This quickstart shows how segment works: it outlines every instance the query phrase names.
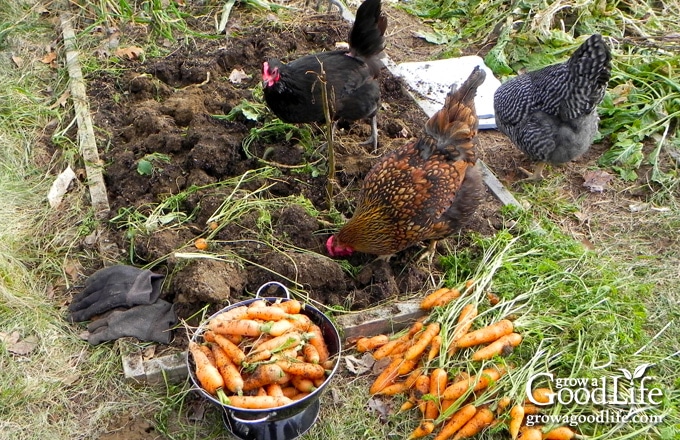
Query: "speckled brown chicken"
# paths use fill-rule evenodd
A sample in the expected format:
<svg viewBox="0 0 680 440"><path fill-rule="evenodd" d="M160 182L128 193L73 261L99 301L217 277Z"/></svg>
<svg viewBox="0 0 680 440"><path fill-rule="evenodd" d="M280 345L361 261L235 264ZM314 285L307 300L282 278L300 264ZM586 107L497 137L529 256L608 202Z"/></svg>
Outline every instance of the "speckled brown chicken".
<svg viewBox="0 0 680 440"><path fill-rule="evenodd" d="M480 202L483 186L480 172L475 166L474 140L477 133L478 121L474 105L474 99L477 89L485 79L485 71L477 67L460 88L451 90L447 96L444 106L427 121L425 128L425 134L417 140L387 154L368 173L364 181L353 217L334 235L329 238L326 244L329 255L335 257L344 257L356 252L378 255L385 258L424 240L431 240L430 253L437 241L457 231L474 212Z"/></svg>

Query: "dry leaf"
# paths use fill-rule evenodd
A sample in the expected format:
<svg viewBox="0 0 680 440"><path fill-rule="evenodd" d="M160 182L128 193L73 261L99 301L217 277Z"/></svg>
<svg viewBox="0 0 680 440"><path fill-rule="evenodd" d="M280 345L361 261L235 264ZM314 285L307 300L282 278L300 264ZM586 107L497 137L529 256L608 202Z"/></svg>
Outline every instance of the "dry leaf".
<svg viewBox="0 0 680 440"><path fill-rule="evenodd" d="M142 48L134 46L128 47L122 47L115 50L114 54L119 57L124 58L124 57L133 60L137 59L145 52Z"/></svg>
<svg viewBox="0 0 680 440"><path fill-rule="evenodd" d="M366 373L370 371L375 361L370 353L366 353L360 358L350 355L344 357L347 370L356 375L360 375Z"/></svg>
<svg viewBox="0 0 680 440"><path fill-rule="evenodd" d="M381 399L374 396L369 399L368 404L368 409L377 412L381 421L387 422L390 414L391 413L391 409L389 405L386 400Z"/></svg>
<svg viewBox="0 0 680 440"><path fill-rule="evenodd" d="M605 171L599 170L589 170L584 173L584 180L583 186L587 188L591 192L603 192L607 187L609 182L612 180L613 176Z"/></svg>
<svg viewBox="0 0 680 440"><path fill-rule="evenodd" d="M0 339L6 346L7 351L16 355L23 356L27 355L37 348L38 342L37 338L34 336L30 336L22 340L20 336L19 332L15 331L10 334L0 332Z"/></svg>
<svg viewBox="0 0 680 440"><path fill-rule="evenodd" d="M251 75L246 74L243 69L234 69L230 74L228 80L234 84L241 84L243 80L251 79Z"/></svg>
<svg viewBox="0 0 680 440"><path fill-rule="evenodd" d="M70 96L70 91L66 90L49 108L54 109L58 107L64 108L67 101Z"/></svg>
<svg viewBox="0 0 680 440"><path fill-rule="evenodd" d="M79 271L80 265L76 262L68 260L67 261L64 267L64 271L70 278L72 282L77 282L77 281L79 277Z"/></svg>
<svg viewBox="0 0 680 440"><path fill-rule="evenodd" d="M56 68L57 66L56 62L57 56L56 52L52 51L51 51L45 55L40 61L45 64L47 64L52 68Z"/></svg>
<svg viewBox="0 0 680 440"><path fill-rule="evenodd" d="M11 57L12 60L18 68L22 68L24 65L24 61L22 57L14 56Z"/></svg>
<svg viewBox="0 0 680 440"><path fill-rule="evenodd" d="M155 351L156 347L155 345L151 345L143 350L142 353L142 359L143 361L147 361L154 358L155 356Z"/></svg>

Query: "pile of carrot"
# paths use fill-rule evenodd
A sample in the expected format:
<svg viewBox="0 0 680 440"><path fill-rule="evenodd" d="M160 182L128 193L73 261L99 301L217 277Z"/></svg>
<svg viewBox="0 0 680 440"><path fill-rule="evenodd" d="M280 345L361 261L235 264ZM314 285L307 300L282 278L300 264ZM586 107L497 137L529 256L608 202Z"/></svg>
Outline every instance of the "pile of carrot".
<svg viewBox="0 0 680 440"><path fill-rule="evenodd" d="M476 330L471 330L478 313L476 304L470 303L463 307L452 329L445 335L440 334L442 327L435 314L417 321L401 336L394 338L383 335L361 338L356 341L356 349L361 352L371 351L376 360L389 358L390 362L372 383L370 393L390 396L404 393L408 398L401 408L402 412L417 407L422 415L422 421L407 439L423 438L437 431L434 440L460 439L471 438L490 426L500 422L497 414L486 405L476 406L472 403L477 395L492 387L507 371L499 365L490 365L475 374L460 372L454 378L445 368L432 368L438 363L433 361L439 356L450 357L465 349L476 348L469 358L473 361L488 361L497 356L505 356L521 343L523 337L516 332L512 321L503 319ZM441 288L424 298L419 307L429 311L437 307L443 307L462 296L458 289ZM459 403L458 411L447 410L455 403ZM446 341L446 346L442 346L442 341ZM471 281L465 287L470 288Z"/></svg>
<svg viewBox="0 0 680 440"><path fill-rule="evenodd" d="M282 406L305 397L323 384L336 362L330 355L320 327L302 312L302 304L294 299L270 303L259 298L248 305L235 307L213 317L205 326L205 330L188 346L194 362L194 374L202 388L223 404L246 409L264 409Z"/></svg>

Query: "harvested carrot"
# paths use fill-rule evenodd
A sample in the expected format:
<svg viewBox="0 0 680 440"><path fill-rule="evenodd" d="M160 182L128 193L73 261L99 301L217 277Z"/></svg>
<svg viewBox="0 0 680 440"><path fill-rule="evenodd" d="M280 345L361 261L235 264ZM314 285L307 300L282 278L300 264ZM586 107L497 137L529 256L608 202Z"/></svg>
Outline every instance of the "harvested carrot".
<svg viewBox="0 0 680 440"><path fill-rule="evenodd" d="M410 435L407 439L415 439L424 437L428 435L434 431L434 423L430 420L423 420L419 425Z"/></svg>
<svg viewBox="0 0 680 440"><path fill-rule="evenodd" d="M460 297L460 292L456 289L445 288L441 288L436 290L424 298L420 303L420 307L425 310L429 310L435 307L439 307L443 306L447 304L454 299Z"/></svg>
<svg viewBox="0 0 680 440"><path fill-rule="evenodd" d="M427 394L428 394L429 390L430 376L423 374L417 378L414 384L413 388L414 392L414 396L418 402L418 406L422 414L424 415L426 410L426 401L422 400L422 397Z"/></svg>
<svg viewBox="0 0 680 440"><path fill-rule="evenodd" d="M419 377L424 374L423 367L418 367L420 368L414 368L409 374L404 381L404 383L407 387L408 388L412 388L415 384L415 383L418 378Z"/></svg>
<svg viewBox="0 0 680 440"><path fill-rule="evenodd" d="M430 375L429 390L429 394L434 398L427 401L424 417L426 419L435 420L439 414L439 406L441 393L446 389L447 379L447 371L442 368L435 368Z"/></svg>
<svg viewBox="0 0 680 440"><path fill-rule="evenodd" d="M500 414L504 412L511 402L511 398L509 396L505 396L498 400L496 407L496 414Z"/></svg>
<svg viewBox="0 0 680 440"><path fill-rule="evenodd" d="M526 404L523 405L525 415L533 415L538 414L540 413L540 409L537 405L524 403Z"/></svg>
<svg viewBox="0 0 680 440"><path fill-rule="evenodd" d="M302 309L302 303L295 299L290 299L285 301L277 302L271 304L272 307L280 308L290 315L294 315L299 314Z"/></svg>
<svg viewBox="0 0 680 440"><path fill-rule="evenodd" d="M272 383L276 383L281 384L286 382L290 378L277 363L270 364L262 364L258 365L252 374L245 379L243 389L245 391L254 390Z"/></svg>
<svg viewBox="0 0 680 440"><path fill-rule="evenodd" d="M294 401L300 400L306 397L311 393L308 392L299 392L290 399Z"/></svg>
<svg viewBox="0 0 680 440"><path fill-rule="evenodd" d="M208 325L209 329L211 323L215 322L224 321L235 320L244 318L247 314L248 306L238 306L221 313L216 316L212 318Z"/></svg>
<svg viewBox="0 0 680 440"><path fill-rule="evenodd" d="M262 409L273 408L283 406L291 403L293 400L284 396L273 396L266 395L262 396L233 396L229 397L229 405L245 409Z"/></svg>
<svg viewBox="0 0 680 440"><path fill-rule="evenodd" d="M312 380L326 377L325 376L325 371L322 365L290 360L279 360L275 363L280 366L283 371L291 375L303 377Z"/></svg>
<svg viewBox="0 0 680 440"><path fill-rule="evenodd" d="M323 333L321 329L318 325L312 323L312 324L309 328L309 332L311 335L307 342L311 343L317 350L319 355L319 362L322 363L326 361L330 356L328 348L324 339Z"/></svg>
<svg viewBox="0 0 680 440"><path fill-rule="evenodd" d="M452 334L448 349L449 356L453 354L457 351L456 343L463 335L467 334L472 324L474 319L477 315L477 309L476 305L471 303L463 307L460 314L455 328Z"/></svg>
<svg viewBox="0 0 680 440"><path fill-rule="evenodd" d="M478 409L473 417L459 429L453 438L455 440L469 438L474 436L493 423L494 419L494 415L492 411L486 407L483 407Z"/></svg>
<svg viewBox="0 0 680 440"><path fill-rule="evenodd" d="M254 308L267 307L267 301L266 301L263 299L257 299L248 304L248 307L249 309Z"/></svg>
<svg viewBox="0 0 680 440"><path fill-rule="evenodd" d="M374 350L377 348L382 346L389 342L389 336L382 334L371 337L363 337L356 341L356 350L361 353Z"/></svg>
<svg viewBox="0 0 680 440"><path fill-rule="evenodd" d="M511 436L511 440L516 440L521 426L523 421L524 415L524 407L521 405L515 405L510 411L510 419L508 423L508 430Z"/></svg>
<svg viewBox="0 0 680 440"><path fill-rule="evenodd" d="M418 364L418 360L403 360L403 361L400 365L397 370L397 372L399 376L403 376L409 374L416 368Z"/></svg>
<svg viewBox="0 0 680 440"><path fill-rule="evenodd" d="M414 344L405 352L404 357L405 360L413 360L418 358L436 335L440 332L440 323L435 321L427 325L425 329L420 335Z"/></svg>
<svg viewBox="0 0 680 440"><path fill-rule="evenodd" d="M403 412L407 411L411 409L415 406L416 402L416 400L412 395L410 398L405 401L404 402L401 406L399 410L399 412Z"/></svg>
<svg viewBox="0 0 680 440"><path fill-rule="evenodd" d="M273 353L268 350L258 350L249 353L246 357L242 363L243 365L254 364L268 360L272 357Z"/></svg>
<svg viewBox="0 0 680 440"><path fill-rule="evenodd" d="M195 366L195 374L200 384L209 394L217 396L220 402L224 403L228 400L223 390L224 386L224 380L221 375L216 366L212 364L207 355L200 349L198 344L193 341L190 341L188 348L194 360Z"/></svg>
<svg viewBox="0 0 680 440"><path fill-rule="evenodd" d="M316 388L314 383L311 379L305 378L301 376L291 376L291 382L298 392L313 392Z"/></svg>
<svg viewBox="0 0 680 440"><path fill-rule="evenodd" d="M373 354L374 359L378 360L388 356L393 353L391 352L399 345L404 342L410 342L411 338L424 327L422 321L416 321L410 328L408 332L378 348Z"/></svg>
<svg viewBox="0 0 680 440"><path fill-rule="evenodd" d="M430 349L428 353L427 359L428 361L432 361L435 357L437 357L440 351L441 346L442 338L440 334L437 334L432 340L430 345Z"/></svg>
<svg viewBox="0 0 680 440"><path fill-rule="evenodd" d="M204 353L212 365L215 365L215 359L213 354L212 351L209 346L205 345L199 345L198 344L197 349Z"/></svg>
<svg viewBox="0 0 680 440"><path fill-rule="evenodd" d="M272 352L285 350L289 348L294 348L302 344L303 336L297 332L289 332L284 334L262 342L253 344L252 348L253 352L268 350Z"/></svg>
<svg viewBox="0 0 680 440"><path fill-rule="evenodd" d="M197 249L202 250L207 250L209 247L207 240L204 238L199 238L195 240L194 245Z"/></svg>
<svg viewBox="0 0 680 440"><path fill-rule="evenodd" d="M300 392L296 387L291 385L287 385L287 386L282 387L282 391L283 395L289 398L291 398ZM291 378L291 383L293 382L293 378Z"/></svg>
<svg viewBox="0 0 680 440"><path fill-rule="evenodd" d="M312 324L313 324L311 320L307 315L301 314L291 314L287 319L287 321L290 321L295 329L302 332L308 332Z"/></svg>
<svg viewBox="0 0 680 440"><path fill-rule="evenodd" d="M465 284L464 293L467 294L470 289L471 289L474 284L474 280L470 279L471 280L467 280Z"/></svg>
<svg viewBox="0 0 680 440"><path fill-rule="evenodd" d="M449 418L444 426L439 433L435 436L434 440L448 440L471 419L472 419L477 412L477 408L472 404L468 404L459 409Z"/></svg>
<svg viewBox="0 0 680 440"><path fill-rule="evenodd" d="M268 395L264 387L259 387L256 392L255 395L256 396L266 396Z"/></svg>
<svg viewBox="0 0 680 440"><path fill-rule="evenodd" d="M252 337L256 337L262 334L261 324L257 321L246 319L236 319L238 320L218 321L213 325L209 325L210 330L216 333L223 334L232 334Z"/></svg>
<svg viewBox="0 0 680 440"><path fill-rule="evenodd" d="M543 433L543 440L571 440L577 438L577 434L570 428L566 426L555 428L550 431Z"/></svg>
<svg viewBox="0 0 680 440"><path fill-rule="evenodd" d="M487 299L488 299L490 304L493 306L497 305L500 301L500 297L494 293L492 292L487 292Z"/></svg>
<svg viewBox="0 0 680 440"><path fill-rule="evenodd" d="M283 391L281 385L274 383L265 386L264 388L266 391L267 395L276 397L279 396L284 396Z"/></svg>
<svg viewBox="0 0 680 440"><path fill-rule="evenodd" d="M487 343L492 342L505 335L512 333L514 328L513 323L506 319L504 319L488 326L468 333L459 338L456 343L456 347L460 348L464 348Z"/></svg>
<svg viewBox="0 0 680 440"><path fill-rule="evenodd" d="M215 365L223 378L225 387L233 393L240 394L243 392L244 381L237 367L220 345L216 344L212 344L211 347L213 355L215 359Z"/></svg>
<svg viewBox="0 0 680 440"><path fill-rule="evenodd" d="M477 391L484 389L492 382L497 380L503 375L504 371L494 368L490 368L484 370L479 374L452 384L442 393L442 399L448 399L455 400L465 394L468 390Z"/></svg>
<svg viewBox="0 0 680 440"><path fill-rule="evenodd" d="M281 308L265 306L260 306L256 307L249 307L247 313L249 319L257 319L265 321L278 321L286 318L290 315L286 311Z"/></svg>
<svg viewBox="0 0 680 440"><path fill-rule="evenodd" d="M552 403L554 399L554 392L549 388L537 388L532 391L532 396L534 401L539 403L546 404Z"/></svg>
<svg viewBox="0 0 680 440"><path fill-rule="evenodd" d="M386 395L390 396L399 394L403 392L408 391L409 387L405 382L398 382L387 386L375 394Z"/></svg>
<svg viewBox="0 0 680 440"><path fill-rule="evenodd" d="M320 360L319 354L315 347L311 343L307 343L302 346L302 351L305 361L309 363L318 364Z"/></svg>
<svg viewBox="0 0 680 440"><path fill-rule="evenodd" d="M229 357L234 364L238 365L242 364L246 357L245 353L235 344L228 339L223 335L222 335L209 331L204 334L204 338L206 341L213 342L220 346Z"/></svg>
<svg viewBox="0 0 680 440"><path fill-rule="evenodd" d="M518 439L523 440L543 440L543 435L541 429L537 428L533 428L523 427L521 434L519 435Z"/></svg>
<svg viewBox="0 0 680 440"><path fill-rule="evenodd" d="M371 386L369 390L370 394L376 394L383 390L386 387L392 384L398 375L398 371L399 367L403 361L403 359L399 357L393 359L389 365L380 373Z"/></svg>
<svg viewBox="0 0 680 440"><path fill-rule="evenodd" d="M515 332L502 336L490 344L474 352L471 358L476 361L487 360L499 355L504 355L507 350L511 350L512 348L517 346L521 343L522 339L521 335Z"/></svg>

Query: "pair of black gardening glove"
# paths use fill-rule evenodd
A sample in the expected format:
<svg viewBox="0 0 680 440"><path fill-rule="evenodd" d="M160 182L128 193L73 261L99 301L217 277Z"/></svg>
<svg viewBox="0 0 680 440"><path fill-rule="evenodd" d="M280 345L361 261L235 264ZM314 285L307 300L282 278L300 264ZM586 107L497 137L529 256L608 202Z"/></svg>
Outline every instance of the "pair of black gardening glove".
<svg viewBox="0 0 680 440"><path fill-rule="evenodd" d="M109 312L88 324L88 341L93 345L131 335L142 341L152 341L166 344L170 343L172 335L170 329L178 322L171 303L159 299L163 276L130 266L119 265L105 268L96 272L86 280L83 291L76 295L69 306L70 318L73 322L86 321L97 315Z"/></svg>

